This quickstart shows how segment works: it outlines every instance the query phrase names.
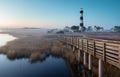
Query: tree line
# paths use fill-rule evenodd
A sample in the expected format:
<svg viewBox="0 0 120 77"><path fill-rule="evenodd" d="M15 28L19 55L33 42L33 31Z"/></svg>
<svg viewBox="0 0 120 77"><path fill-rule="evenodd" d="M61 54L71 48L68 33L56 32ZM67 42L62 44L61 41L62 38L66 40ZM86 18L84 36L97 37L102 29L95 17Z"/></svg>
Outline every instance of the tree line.
<svg viewBox="0 0 120 77"><path fill-rule="evenodd" d="M103 31L104 29L104 27L98 26L94 26L94 30L92 26L87 26L89 27L85 27L85 31L93 31L93 30L97 32ZM72 27L71 25L71 30L73 30L75 32L81 32L80 29L80 27L78 26L73 25ZM115 26L111 28L110 31L113 32L120 32L120 26Z"/></svg>

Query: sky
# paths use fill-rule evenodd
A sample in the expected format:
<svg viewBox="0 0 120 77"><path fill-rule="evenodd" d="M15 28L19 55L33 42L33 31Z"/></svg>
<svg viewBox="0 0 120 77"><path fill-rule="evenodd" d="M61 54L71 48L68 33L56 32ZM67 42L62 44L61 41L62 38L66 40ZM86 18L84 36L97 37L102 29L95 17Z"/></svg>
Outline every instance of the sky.
<svg viewBox="0 0 120 77"><path fill-rule="evenodd" d="M80 14L79 12L81 7L84 11L84 26L101 26L105 28L106 29L112 28L113 26L120 25L120 0L0 0L0 28L14 28L29 27L48 28L62 28L66 26L79 25L80 21Z"/></svg>

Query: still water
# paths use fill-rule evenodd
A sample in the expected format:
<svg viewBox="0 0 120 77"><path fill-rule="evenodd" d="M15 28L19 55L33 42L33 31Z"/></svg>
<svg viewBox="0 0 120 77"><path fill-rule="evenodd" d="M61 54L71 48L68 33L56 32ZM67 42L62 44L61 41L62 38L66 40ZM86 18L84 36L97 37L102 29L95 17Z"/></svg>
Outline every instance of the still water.
<svg viewBox="0 0 120 77"><path fill-rule="evenodd" d="M0 55L0 77L71 77L66 65L65 61L61 58L55 58L51 56L48 57L45 61L41 62L37 62L32 64L33 63L30 63L28 59L21 59L12 61L8 59L7 58L5 55Z"/></svg>
<svg viewBox="0 0 120 77"><path fill-rule="evenodd" d="M0 54L0 77L71 77L68 69L67 68L66 62L63 60L65 59L53 57L52 56L48 56L45 60L40 62L41 61L39 61L35 63L31 63L28 58L23 58L19 59L11 60L9 58L8 59L6 55ZM16 39L16 38L8 34L0 34L0 46L2 46L6 44L7 44L7 42L11 41L15 39Z"/></svg>
<svg viewBox="0 0 120 77"><path fill-rule="evenodd" d="M11 41L17 39L17 38L12 36L8 34L0 34L0 46L6 45L8 41Z"/></svg>

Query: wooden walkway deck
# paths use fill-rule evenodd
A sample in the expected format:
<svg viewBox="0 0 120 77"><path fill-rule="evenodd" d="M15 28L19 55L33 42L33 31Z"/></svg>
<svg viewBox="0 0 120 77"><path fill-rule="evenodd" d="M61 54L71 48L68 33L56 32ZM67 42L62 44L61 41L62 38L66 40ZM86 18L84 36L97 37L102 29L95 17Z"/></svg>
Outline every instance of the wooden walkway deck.
<svg viewBox="0 0 120 77"><path fill-rule="evenodd" d="M89 54L101 60L109 63L115 66L120 69L120 43L119 43L120 41L106 40L99 39L95 39L83 38L79 36L71 36L67 35L63 35L59 37L60 41L61 41L78 49L78 50L82 50L81 51ZM98 76L101 77L103 76ZM90 58L89 60L91 60Z"/></svg>

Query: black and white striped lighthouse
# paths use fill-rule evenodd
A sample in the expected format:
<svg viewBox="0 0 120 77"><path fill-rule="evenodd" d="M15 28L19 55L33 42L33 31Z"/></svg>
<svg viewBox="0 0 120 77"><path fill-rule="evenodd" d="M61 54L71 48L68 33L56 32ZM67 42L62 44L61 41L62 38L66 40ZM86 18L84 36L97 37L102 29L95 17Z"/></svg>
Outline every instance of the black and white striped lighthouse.
<svg viewBox="0 0 120 77"><path fill-rule="evenodd" d="M80 12L80 29L82 33L83 31L84 33L85 29L83 21L83 9L81 7Z"/></svg>

